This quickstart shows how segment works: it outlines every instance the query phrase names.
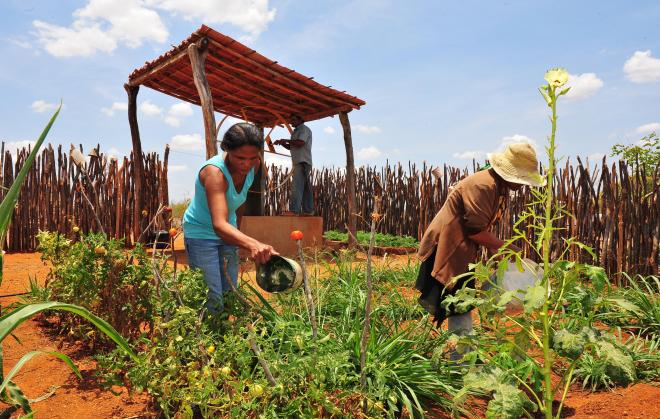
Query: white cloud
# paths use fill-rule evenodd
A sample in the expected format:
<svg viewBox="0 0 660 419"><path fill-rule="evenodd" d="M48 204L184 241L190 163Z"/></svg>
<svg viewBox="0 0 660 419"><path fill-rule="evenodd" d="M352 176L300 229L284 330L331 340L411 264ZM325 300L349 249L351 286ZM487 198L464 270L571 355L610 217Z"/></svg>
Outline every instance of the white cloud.
<svg viewBox="0 0 660 419"><path fill-rule="evenodd" d="M188 167L185 165L168 165L168 172L184 172L188 170Z"/></svg>
<svg viewBox="0 0 660 419"><path fill-rule="evenodd" d="M139 105L139 110L143 113L148 116L154 116L159 115L162 113L162 109L156 105L147 100L146 100Z"/></svg>
<svg viewBox="0 0 660 419"><path fill-rule="evenodd" d="M111 147L105 151L101 150L101 151L107 158L111 159L115 158L116 159L123 156L124 155L120 150L115 147Z"/></svg>
<svg viewBox="0 0 660 419"><path fill-rule="evenodd" d="M370 126L358 124L355 127L358 132L369 135L372 134L377 134L381 132L381 129L377 126Z"/></svg>
<svg viewBox="0 0 660 419"><path fill-rule="evenodd" d="M594 94L603 87L603 81L597 77L595 73L585 73L577 75L569 75L569 80L567 84L571 88L565 96L570 99L577 100L586 98Z"/></svg>
<svg viewBox="0 0 660 419"><path fill-rule="evenodd" d="M121 42L131 48L135 48L141 45L145 41L166 42L169 33L157 12L144 6L143 2L139 0L127 0L119 2L110 0L90 0L85 7L75 10L73 14L74 20L70 27L56 25L46 22L37 20L33 21L38 41L48 53L56 57L91 56L98 51L109 53L114 51Z"/></svg>
<svg viewBox="0 0 660 419"><path fill-rule="evenodd" d="M272 165L283 167L291 168L292 165L291 158L270 153L265 153L264 156L266 166L269 167Z"/></svg>
<svg viewBox="0 0 660 419"><path fill-rule="evenodd" d="M33 48L33 44L28 41L23 39L14 38L10 38L9 41L13 44L21 48L25 49L29 49Z"/></svg>
<svg viewBox="0 0 660 419"><path fill-rule="evenodd" d="M108 108L104 107L100 109L106 116L110 117L114 116L114 113L116 110L125 111L128 109L128 104L125 102L113 102L112 106Z"/></svg>
<svg viewBox="0 0 660 419"><path fill-rule="evenodd" d="M172 139L170 146L172 150L191 151L195 151L204 150L202 138L199 134L183 134L179 135L175 135Z"/></svg>
<svg viewBox="0 0 660 419"><path fill-rule="evenodd" d="M378 158L382 153L381 152L378 148L374 146L369 146L371 147L361 148L361 149L357 151L356 155L359 160L370 160Z"/></svg>
<svg viewBox="0 0 660 419"><path fill-rule="evenodd" d="M166 124L171 126L174 127L178 127L181 125L181 121L179 118L169 115L168 115L163 118L163 119Z"/></svg>
<svg viewBox="0 0 660 419"><path fill-rule="evenodd" d="M334 128L329 126L328 126L323 129L324 133L329 134L334 134L336 132Z"/></svg>
<svg viewBox="0 0 660 419"><path fill-rule="evenodd" d="M5 150L10 152L15 159L18 150L25 148L31 147L30 148L34 146L35 142L34 140L19 140L15 141L5 142Z"/></svg>
<svg viewBox="0 0 660 419"><path fill-rule="evenodd" d="M179 127L181 124L181 119L185 117L191 116L193 113L192 105L186 102L183 102L172 105L169 110L167 116L164 117L164 122L169 125L175 127Z"/></svg>
<svg viewBox="0 0 660 419"><path fill-rule="evenodd" d="M454 153L452 157L463 160L478 160L483 159L486 155L485 151L479 150L470 150L460 153Z"/></svg>
<svg viewBox="0 0 660 419"><path fill-rule="evenodd" d="M538 151L538 146L536 141L525 135L519 134L515 134L510 136L506 136L502 138L499 146L496 150L500 152L504 150L507 146L511 144L524 142L529 144ZM483 159L487 157L487 152L483 150L468 150L458 153L454 153L453 156L454 158L464 160L479 160Z"/></svg>
<svg viewBox="0 0 660 419"><path fill-rule="evenodd" d="M604 153L600 153L596 152L598 153L593 153L587 156L588 160L593 162L600 163L602 160L606 155Z"/></svg>
<svg viewBox="0 0 660 419"><path fill-rule="evenodd" d="M108 53L114 51L117 46L117 42L100 29L99 25L86 26L83 24L74 24L72 28L63 27L36 20L32 24L37 30L38 41L44 48L47 52L56 57L91 56L97 51L102 51Z"/></svg>
<svg viewBox="0 0 660 419"><path fill-rule="evenodd" d="M508 145L515 143L525 142L530 144L533 148L538 150L538 145L536 141L525 135L517 134L510 136L502 137L500 149L504 149Z"/></svg>
<svg viewBox="0 0 660 419"><path fill-rule="evenodd" d="M162 43L167 40L169 33L158 11L163 10L171 14L178 15L189 21L202 21L208 24L231 24L245 31L249 35L244 39L253 40L266 29L275 16L276 9L269 9L268 0L202 0L193 2L188 0L89 0L85 6L73 11L73 22L68 26L61 26L38 20L33 21L37 39L45 50L56 57L90 56L98 52L111 53L121 45L136 48L148 41Z"/></svg>
<svg viewBox="0 0 660 419"><path fill-rule="evenodd" d="M169 114L176 117L187 117L193 115L193 111L191 103L186 102L181 102L175 104L170 107Z"/></svg>
<svg viewBox="0 0 660 419"><path fill-rule="evenodd" d="M645 51L636 51L625 63L623 68L627 78L634 83L647 83L660 81L660 59L652 57L650 49Z"/></svg>
<svg viewBox="0 0 660 419"><path fill-rule="evenodd" d="M37 100L32 103L31 107L35 112L42 113L56 108L57 106L56 104L50 103L45 102L47 101L41 100Z"/></svg>
<svg viewBox="0 0 660 419"><path fill-rule="evenodd" d="M651 123L643 125L642 125L636 128L636 133L640 134L645 135L649 134L653 132L660 133L660 122L653 122L655 123Z"/></svg>
<svg viewBox="0 0 660 419"><path fill-rule="evenodd" d="M207 0L192 1L186 0L146 0L146 4L176 14L181 14L187 21L203 21L208 24L231 24L249 33L251 39L255 38L266 29L268 24L275 19L276 9L269 9L269 0L225 0L221 1Z"/></svg>

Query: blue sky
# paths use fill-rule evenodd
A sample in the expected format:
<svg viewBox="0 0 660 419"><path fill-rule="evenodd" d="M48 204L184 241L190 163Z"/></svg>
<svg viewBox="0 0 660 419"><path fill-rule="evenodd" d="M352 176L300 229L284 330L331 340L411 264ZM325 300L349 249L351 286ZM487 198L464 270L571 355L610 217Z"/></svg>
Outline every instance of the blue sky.
<svg viewBox="0 0 660 419"><path fill-rule="evenodd" d="M93 145L100 142L102 149L118 156L131 150L123 85L131 71L179 43L203 23L233 37L286 66L366 100L367 106L350 114L357 164L382 164L386 160L463 166L510 141L531 141L541 148L548 132L547 107L537 91L548 67L563 66L571 73L572 95L559 104L559 154L597 158L618 142L633 143L652 130L660 131L660 39L656 23L660 21L660 1L391 1L197 0L95 0L67 1L6 0L0 3L0 89L0 138L13 147L35 139L60 98L66 104L48 139L53 143ZM200 109L143 87L138 97L140 127L144 150L163 152L165 144L171 144L171 197L178 199L192 195L194 173L203 160L203 128ZM314 133L314 166L344 166L345 158L340 122L335 117L309 123ZM286 163L286 159L268 157L271 161ZM282 129L274 137L284 137Z"/></svg>

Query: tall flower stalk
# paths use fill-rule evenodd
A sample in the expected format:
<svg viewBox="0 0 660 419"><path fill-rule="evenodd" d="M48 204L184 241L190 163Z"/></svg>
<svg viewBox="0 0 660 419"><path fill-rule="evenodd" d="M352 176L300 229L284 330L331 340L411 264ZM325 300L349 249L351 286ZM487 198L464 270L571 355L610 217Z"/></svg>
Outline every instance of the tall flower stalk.
<svg viewBox="0 0 660 419"><path fill-rule="evenodd" d="M545 289L545 298L541 314L543 329L543 357L544 393L545 415L547 419L552 419L552 404L554 397L551 378L552 359L550 345L551 327L549 317L549 306L551 301L548 297L552 292L550 279L551 265L550 261L553 232L553 206L554 202L553 185L556 162L555 158L557 118L557 99L568 92L570 87L561 89L568 80L568 74L565 69L557 68L546 71L545 78L547 84L538 89L551 109L551 133L548 139L549 144L547 148L548 160L548 166L546 176L547 181L546 186L544 220L544 227L542 240L543 278Z"/></svg>

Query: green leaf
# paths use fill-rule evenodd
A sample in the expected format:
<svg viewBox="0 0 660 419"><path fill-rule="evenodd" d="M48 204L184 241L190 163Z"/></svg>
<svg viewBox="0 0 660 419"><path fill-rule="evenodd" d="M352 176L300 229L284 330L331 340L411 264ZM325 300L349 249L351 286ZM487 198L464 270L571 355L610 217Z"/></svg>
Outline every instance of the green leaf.
<svg viewBox="0 0 660 419"><path fill-rule="evenodd" d="M531 313L536 310L542 307L546 300L546 289L544 285L537 284L528 288L525 294L524 301L524 311L527 313Z"/></svg>
<svg viewBox="0 0 660 419"><path fill-rule="evenodd" d="M625 299L621 298L609 298L604 301L613 304L624 310L635 314L641 316L645 314L638 306L631 302Z"/></svg>
<svg viewBox="0 0 660 419"><path fill-rule="evenodd" d="M522 263L522 259L517 255L516 254L515 262L516 268L517 268L519 272L524 272L524 268Z"/></svg>
<svg viewBox="0 0 660 419"><path fill-rule="evenodd" d="M553 347L558 354L567 358L574 360L580 356L584 350L586 342L584 336L580 334L575 334L563 328L555 333L553 341Z"/></svg>
<svg viewBox="0 0 660 419"><path fill-rule="evenodd" d="M609 282L605 269L601 267L588 265L585 268L585 273L591 281L597 291L601 292Z"/></svg>
<svg viewBox="0 0 660 419"><path fill-rule="evenodd" d="M507 291L501 294L501 295L498 302L497 303L497 307L501 308L506 306L509 302L511 302L514 297L518 292L518 290L510 290L512 291Z"/></svg>
<svg viewBox="0 0 660 419"><path fill-rule="evenodd" d="M84 318L90 322L111 339L131 357L136 363L140 360L130 347L127 341L109 324L104 320L91 313L87 309L75 305L56 302L41 303L25 305L1 317L0 318L0 342L2 342L14 329L34 315L46 310L61 310L70 312L78 315Z"/></svg>
<svg viewBox="0 0 660 419"><path fill-rule="evenodd" d="M23 356L14 366L4 379L0 387L0 392L2 392L11 380L15 374L17 374L24 365L34 357L38 355L45 354L53 356L58 358L64 361L73 371L78 377L78 378L82 378L79 370L68 356L62 353L58 352L36 351L31 351Z"/></svg>
<svg viewBox="0 0 660 419"><path fill-rule="evenodd" d="M524 393L513 385L505 384L499 384L493 395L493 399L488 404L486 414L486 418L498 418L516 419L524 416L524 409L528 401L528 400Z"/></svg>
<svg viewBox="0 0 660 419"><path fill-rule="evenodd" d="M6 386L8 390L10 396L12 400L16 402L16 404L20 406L26 414L31 414L32 412L29 402L27 398L19 387L12 381L8 381Z"/></svg>
<svg viewBox="0 0 660 419"><path fill-rule="evenodd" d="M23 183L34 161L39 150L49 131L61 109L62 104L60 104L41 134L16 177L5 197L0 205L0 285L2 282L2 249L8 226L10 221Z"/></svg>
<svg viewBox="0 0 660 419"><path fill-rule="evenodd" d="M635 381L636 377L635 365L631 357L625 354L611 343L604 341L598 342L599 355L605 362L605 372L613 381L620 385L625 386Z"/></svg>
<svg viewBox="0 0 660 419"><path fill-rule="evenodd" d="M15 179L5 197L0 205L0 244L4 239L8 224L9 224L16 202L20 193L21 187L34 161L39 150L49 131L60 111L62 105L60 104L41 134L30 153L26 159L24 164Z"/></svg>
<svg viewBox="0 0 660 419"><path fill-rule="evenodd" d="M571 88L572 87L566 87L566 88L560 91L557 95L557 96L561 96L566 94Z"/></svg>

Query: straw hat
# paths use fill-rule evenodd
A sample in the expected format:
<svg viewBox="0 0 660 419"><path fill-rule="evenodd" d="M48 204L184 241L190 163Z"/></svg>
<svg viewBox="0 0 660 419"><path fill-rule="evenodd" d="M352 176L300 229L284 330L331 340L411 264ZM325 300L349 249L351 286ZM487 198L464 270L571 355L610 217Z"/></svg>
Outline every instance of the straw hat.
<svg viewBox="0 0 660 419"><path fill-rule="evenodd" d="M539 174L538 169L539 165L535 151L529 143L521 142L508 145L504 151L500 153L492 153L488 154L488 158L493 168L497 174L505 180L509 182L537 187L543 186L546 182L544 177Z"/></svg>

